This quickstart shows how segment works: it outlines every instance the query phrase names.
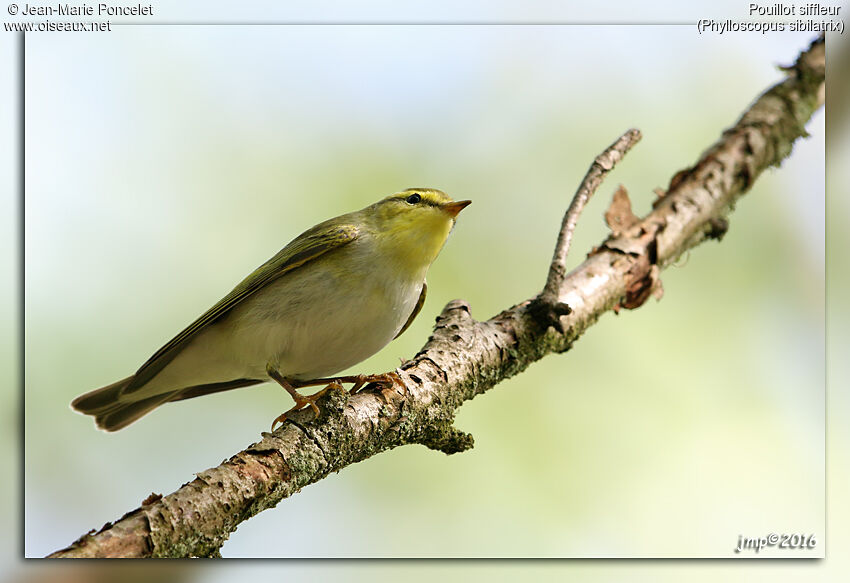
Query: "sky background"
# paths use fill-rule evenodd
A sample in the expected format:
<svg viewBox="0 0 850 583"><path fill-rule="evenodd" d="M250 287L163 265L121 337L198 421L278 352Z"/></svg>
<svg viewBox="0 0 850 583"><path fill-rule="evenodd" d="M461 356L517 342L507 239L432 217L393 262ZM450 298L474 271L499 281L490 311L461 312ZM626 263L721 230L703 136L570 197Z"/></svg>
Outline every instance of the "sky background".
<svg viewBox="0 0 850 583"><path fill-rule="evenodd" d="M166 406L118 434L103 434L67 407L74 396L128 375L155 350L299 232L324 218L359 208L407 186L432 186L473 201L429 275L429 298L419 318L404 336L356 369L361 372L386 371L419 349L444 303L460 296L480 320L533 295L542 286L561 215L592 158L629 127L640 127L645 137L606 181L583 215L573 247L571 266L606 235L602 215L618 183L628 187L637 215L648 213L655 189L696 159L763 89L782 78L775 65L791 63L811 34L698 36L694 26L336 26L135 26L100 34L32 34L27 37L26 154L24 553L39 557L137 506L152 491L165 494L252 442L289 402L272 384ZM456 425L477 438L474 450L450 457L411 445L344 469L241 525L221 553L233 557L731 557L739 537L798 531L824 539L824 328L825 116L820 111L782 168L767 171L738 205L723 243L707 243L662 275L666 296L633 312L605 315L566 355L551 356L460 409ZM4 394L9 445L15 443L15 392ZM836 237L846 237L846 202L838 207ZM210 5L201 20L227 20L226 8ZM812 552L761 552L761 556L822 556L823 545ZM703 15L669 13L664 19L683 23ZM239 20L268 18L256 5ZM557 20L589 21L593 14L577 12ZM494 20L526 20L505 8ZM175 21L199 14L171 7ZM403 18L435 21L412 8ZM744 18L745 9L728 7L727 17Z"/></svg>

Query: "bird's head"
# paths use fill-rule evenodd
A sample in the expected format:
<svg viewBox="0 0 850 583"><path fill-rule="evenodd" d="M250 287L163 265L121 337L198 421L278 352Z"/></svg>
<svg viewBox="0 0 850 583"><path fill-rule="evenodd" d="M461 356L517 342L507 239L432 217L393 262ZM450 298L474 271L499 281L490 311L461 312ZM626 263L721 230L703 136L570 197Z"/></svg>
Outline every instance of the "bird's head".
<svg viewBox="0 0 850 583"><path fill-rule="evenodd" d="M409 262L409 268L420 267L427 268L436 257L446 241L454 225L459 212L472 202L468 200L454 202L450 197L440 190L427 188L411 188L386 197L364 210L372 219L371 223L377 237L403 262Z"/></svg>

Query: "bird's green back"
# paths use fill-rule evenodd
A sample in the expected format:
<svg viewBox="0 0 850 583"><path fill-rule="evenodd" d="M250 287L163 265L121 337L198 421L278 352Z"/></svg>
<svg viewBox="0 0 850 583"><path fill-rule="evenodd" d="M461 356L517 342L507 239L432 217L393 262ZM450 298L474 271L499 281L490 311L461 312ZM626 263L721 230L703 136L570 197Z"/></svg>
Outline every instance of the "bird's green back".
<svg viewBox="0 0 850 583"><path fill-rule="evenodd" d="M278 278L356 239L360 234L357 226L340 221L341 216L319 224L301 234L243 280L228 294L160 349L139 368L131 382L123 389L122 394L131 393L141 388L165 367L200 331L225 315L233 308L253 294Z"/></svg>

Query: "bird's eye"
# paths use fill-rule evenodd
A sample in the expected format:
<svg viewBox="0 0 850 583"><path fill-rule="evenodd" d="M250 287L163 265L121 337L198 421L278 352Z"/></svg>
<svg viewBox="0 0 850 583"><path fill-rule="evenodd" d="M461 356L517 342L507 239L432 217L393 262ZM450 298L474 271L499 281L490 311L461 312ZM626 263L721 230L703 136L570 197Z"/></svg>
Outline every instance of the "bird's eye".
<svg viewBox="0 0 850 583"><path fill-rule="evenodd" d="M412 194L406 198L406 202L410 204L415 204L421 201L421 197L419 193L415 193L413 194Z"/></svg>

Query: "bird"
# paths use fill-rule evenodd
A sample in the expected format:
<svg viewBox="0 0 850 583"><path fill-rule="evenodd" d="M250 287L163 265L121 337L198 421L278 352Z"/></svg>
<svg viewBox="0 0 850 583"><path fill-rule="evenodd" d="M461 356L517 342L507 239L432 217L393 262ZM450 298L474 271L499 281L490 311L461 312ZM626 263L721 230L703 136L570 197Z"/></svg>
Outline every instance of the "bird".
<svg viewBox="0 0 850 583"><path fill-rule="evenodd" d="M303 232L239 283L234 289L151 356L133 375L75 398L70 405L74 410L93 417L98 428L110 432L120 430L163 404L275 380L291 395L296 405L273 420L272 430L291 412L309 407L318 415L317 399L330 389L342 389L342 382L353 383L352 394L368 382L393 383L391 374L334 377L337 373L364 361L403 333L420 312L427 293L426 274L455 226L458 213L470 204L471 200L454 201L440 189L410 188L388 196L360 210L328 219ZM313 396L297 392L297 388L328 385Z"/></svg>

